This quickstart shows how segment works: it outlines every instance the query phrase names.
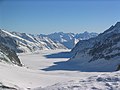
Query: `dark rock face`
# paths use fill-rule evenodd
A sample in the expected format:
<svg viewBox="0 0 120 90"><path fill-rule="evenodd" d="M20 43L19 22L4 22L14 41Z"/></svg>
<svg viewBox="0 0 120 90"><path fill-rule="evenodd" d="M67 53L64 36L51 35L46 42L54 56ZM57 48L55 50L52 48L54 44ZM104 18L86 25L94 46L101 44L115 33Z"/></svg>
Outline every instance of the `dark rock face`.
<svg viewBox="0 0 120 90"><path fill-rule="evenodd" d="M17 48L20 46L18 46L18 42L7 34L5 33L0 29L0 43L1 43L6 46L18 53L22 53L23 51Z"/></svg>
<svg viewBox="0 0 120 90"><path fill-rule="evenodd" d="M119 71L120 70L120 66L119 64L116 71Z"/></svg>
<svg viewBox="0 0 120 90"><path fill-rule="evenodd" d="M22 65L19 58L18 57L15 52L16 51L14 51L0 43L0 52L3 53L1 54L5 56L1 57L0 56L0 60L2 60L6 62L9 62L10 59L10 62L16 65L21 66L22 66Z"/></svg>
<svg viewBox="0 0 120 90"><path fill-rule="evenodd" d="M111 60L109 59L113 58L117 56L120 56L120 49L119 45L117 45L119 41L120 43L120 33L116 34L115 34L109 37L101 42L96 43L89 52L90 55L94 57L89 61L92 61L103 58L106 60ZM118 53L111 53L115 51Z"/></svg>
<svg viewBox="0 0 120 90"><path fill-rule="evenodd" d="M9 47L16 52L21 53L24 51L18 49L17 46L18 48L17 42L15 40L8 36L4 37L0 36L0 43L4 44L5 46Z"/></svg>

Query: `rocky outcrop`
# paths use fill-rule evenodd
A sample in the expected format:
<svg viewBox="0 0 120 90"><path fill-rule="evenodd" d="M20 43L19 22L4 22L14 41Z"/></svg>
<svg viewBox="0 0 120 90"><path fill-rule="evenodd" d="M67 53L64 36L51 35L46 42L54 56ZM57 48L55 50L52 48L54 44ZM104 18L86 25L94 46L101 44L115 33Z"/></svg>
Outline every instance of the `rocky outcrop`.
<svg viewBox="0 0 120 90"><path fill-rule="evenodd" d="M14 51L0 43L0 61L3 62L4 62L17 65L19 66L23 66L22 65L19 58L18 57L15 52L16 51Z"/></svg>

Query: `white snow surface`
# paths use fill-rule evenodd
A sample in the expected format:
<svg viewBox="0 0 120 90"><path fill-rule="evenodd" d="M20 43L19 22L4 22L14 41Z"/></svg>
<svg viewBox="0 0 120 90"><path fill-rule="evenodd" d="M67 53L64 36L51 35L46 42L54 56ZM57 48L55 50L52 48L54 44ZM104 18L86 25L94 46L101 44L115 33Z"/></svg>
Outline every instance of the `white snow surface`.
<svg viewBox="0 0 120 90"><path fill-rule="evenodd" d="M51 55L55 53L59 53L64 51L65 52L69 50L41 50L41 51L34 53L19 54L19 59L20 57L21 61L25 66L26 67L21 67L13 65L10 65L0 62L0 90L120 90L120 73L119 71L115 72L85 72L65 70L53 70L47 71L41 69L49 68L51 66L55 65L54 62L66 61L69 59L67 58L59 58L46 58L45 55ZM4 89L2 88L4 85ZM70 66L68 67L73 67L71 66Z"/></svg>

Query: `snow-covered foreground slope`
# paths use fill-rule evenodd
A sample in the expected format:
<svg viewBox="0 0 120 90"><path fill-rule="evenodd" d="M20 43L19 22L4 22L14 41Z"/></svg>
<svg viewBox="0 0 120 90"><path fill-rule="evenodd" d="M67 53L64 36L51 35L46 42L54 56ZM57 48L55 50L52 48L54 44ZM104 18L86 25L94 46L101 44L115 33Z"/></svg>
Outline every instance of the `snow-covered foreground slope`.
<svg viewBox="0 0 120 90"><path fill-rule="evenodd" d="M88 90L97 88L105 90L106 89L110 90L110 88L117 88L114 90L119 90L120 80L120 72L81 72L77 71L59 70L54 70L46 71L41 69L48 68L56 64L53 62L67 61L68 59L69 58L64 56L66 55L64 55L61 57L58 55L61 54L60 52L67 52L67 50L42 50L42 51L34 53L35 54L19 54L19 57L24 65L29 68L15 66L2 63L0 63L0 73L1 71L0 76L0 90L1 90L1 88L6 90L29 90L30 88L33 90L77 90ZM59 56L57 59L56 55L57 55ZM69 67L71 67L70 65ZM2 88L4 87L4 89Z"/></svg>
<svg viewBox="0 0 120 90"><path fill-rule="evenodd" d="M104 74L88 77L87 79L73 80L67 82L59 83L55 84L51 86L47 86L47 87L40 89L42 88L37 88L32 90L120 90L120 72L116 72L114 73Z"/></svg>

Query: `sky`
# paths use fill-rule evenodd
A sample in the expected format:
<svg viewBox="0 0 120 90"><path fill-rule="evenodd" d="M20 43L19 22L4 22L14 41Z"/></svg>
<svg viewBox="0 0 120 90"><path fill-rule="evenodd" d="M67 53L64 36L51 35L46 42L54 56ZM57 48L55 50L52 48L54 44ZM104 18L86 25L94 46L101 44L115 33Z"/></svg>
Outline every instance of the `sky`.
<svg viewBox="0 0 120 90"><path fill-rule="evenodd" d="M95 32L100 33L104 31L110 27L110 26L115 24L116 22L120 21L120 0L0 0L0 28L9 31L13 31L29 33L37 34L41 33L42 34L47 34L55 32L67 32L80 33L86 31L91 32Z"/></svg>

